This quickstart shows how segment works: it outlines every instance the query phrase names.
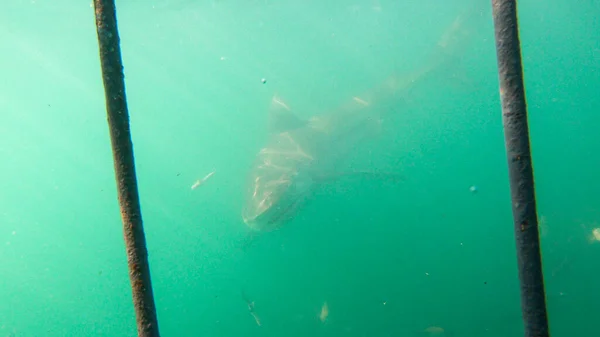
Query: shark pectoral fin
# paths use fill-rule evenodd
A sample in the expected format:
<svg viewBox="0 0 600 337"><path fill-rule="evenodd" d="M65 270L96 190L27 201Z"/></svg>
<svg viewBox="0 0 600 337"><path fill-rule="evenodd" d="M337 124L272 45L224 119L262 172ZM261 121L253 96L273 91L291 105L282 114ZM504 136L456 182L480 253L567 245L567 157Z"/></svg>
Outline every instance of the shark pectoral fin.
<svg viewBox="0 0 600 337"><path fill-rule="evenodd" d="M269 132L274 133L279 133L299 128L305 125L308 122L299 118L293 113L288 105L278 96L274 96L271 101L271 104L269 110L268 122L269 124Z"/></svg>

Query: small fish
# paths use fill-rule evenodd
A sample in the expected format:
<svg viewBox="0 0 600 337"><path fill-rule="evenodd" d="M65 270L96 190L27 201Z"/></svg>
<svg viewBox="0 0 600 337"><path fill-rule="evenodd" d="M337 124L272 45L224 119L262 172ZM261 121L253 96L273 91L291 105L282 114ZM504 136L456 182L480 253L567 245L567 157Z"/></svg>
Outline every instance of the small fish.
<svg viewBox="0 0 600 337"><path fill-rule="evenodd" d="M327 302L324 302L321 308L321 310L319 316L320 321L324 323L327 319L329 314L329 310Z"/></svg>
<svg viewBox="0 0 600 337"><path fill-rule="evenodd" d="M254 318L256 323L258 326L262 326L261 322L259 318L255 312L251 312L251 314Z"/></svg>
<svg viewBox="0 0 600 337"><path fill-rule="evenodd" d="M243 290L242 291L242 298L247 305L248 309L253 317L255 321L258 326L262 326L261 320L255 312L254 309L255 306L254 301L249 300L247 296Z"/></svg>
<svg viewBox="0 0 600 337"><path fill-rule="evenodd" d="M211 172L203 178L199 180L196 181L191 187L192 190L194 190L197 188L209 179L215 172L216 171L213 171Z"/></svg>

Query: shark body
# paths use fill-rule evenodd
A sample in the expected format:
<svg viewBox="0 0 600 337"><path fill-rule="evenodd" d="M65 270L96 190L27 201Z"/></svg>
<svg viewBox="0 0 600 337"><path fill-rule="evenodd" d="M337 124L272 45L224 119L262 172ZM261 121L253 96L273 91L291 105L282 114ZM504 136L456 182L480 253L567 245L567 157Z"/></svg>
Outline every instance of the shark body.
<svg viewBox="0 0 600 337"><path fill-rule="evenodd" d="M320 183L345 174L376 174L365 172L354 172L340 173L338 166L361 142L377 131L385 117L392 115L403 109L405 100L413 87L434 70L440 68L448 58L448 48L461 26L458 18L438 42L434 55L423 67L403 76L392 75L376 88L352 99L331 113L312 117L307 120L298 119L280 97L273 97L270 109L270 136L264 147L258 152L249 174L245 202L242 211L243 221L252 229L259 231L268 231L276 229L290 220L303 206Z"/></svg>
<svg viewBox="0 0 600 337"><path fill-rule="evenodd" d="M245 205L242 214L244 222L252 229L266 231L274 229L291 219L297 210L301 208L318 184L339 175L337 168L339 162L343 159L370 134L378 128L382 120L379 115L373 113L366 103L354 102L350 106L335 113L313 117L307 120L297 120L290 124L280 124L279 129L273 130L266 145L257 154L249 178ZM287 113L279 97L273 97L271 111L274 119L283 118L293 121L293 117L284 117Z"/></svg>

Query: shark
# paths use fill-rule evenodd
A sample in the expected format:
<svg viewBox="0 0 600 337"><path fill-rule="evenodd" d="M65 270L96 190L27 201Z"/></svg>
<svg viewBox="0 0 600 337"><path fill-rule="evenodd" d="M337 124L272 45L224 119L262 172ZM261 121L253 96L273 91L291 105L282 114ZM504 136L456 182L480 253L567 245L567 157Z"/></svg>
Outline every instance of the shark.
<svg viewBox="0 0 600 337"><path fill-rule="evenodd" d="M395 174L368 171L340 170L341 163L361 144L379 131L385 119L396 114L407 107L405 103L409 100L414 88L437 70L443 68L456 51L456 43L464 33L462 25L463 19L459 16L442 35L434 49L432 56L424 65L405 74L400 75L395 72L378 85L364 93L353 97L332 111L305 119L299 118L282 98L276 95L272 97L269 112L269 133L266 143L257 153L248 175L245 199L241 214L244 222L250 229L260 232L272 231L291 221L306 204L318 187L325 183L346 175L379 176L393 176Z"/></svg>

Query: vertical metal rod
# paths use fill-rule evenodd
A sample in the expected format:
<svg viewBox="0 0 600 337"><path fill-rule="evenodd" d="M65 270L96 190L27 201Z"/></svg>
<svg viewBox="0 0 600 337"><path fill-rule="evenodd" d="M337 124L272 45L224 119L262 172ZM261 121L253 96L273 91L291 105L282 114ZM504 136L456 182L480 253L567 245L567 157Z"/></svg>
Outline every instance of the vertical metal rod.
<svg viewBox="0 0 600 337"><path fill-rule="evenodd" d="M159 331L151 282L149 265L138 192L133 150L130 131L129 117L126 99L123 69L116 15L116 8L114 0L94 0L95 14L103 81L105 90L106 107L111 140L120 207L128 262L129 272L137 323L138 337L159 337Z"/></svg>
<svg viewBox="0 0 600 337"><path fill-rule="evenodd" d="M542 268L532 165L527 116L517 15L517 0L492 0L494 25L503 120L506 150L507 154L516 244L521 296L521 304L526 337L548 337L549 333Z"/></svg>

